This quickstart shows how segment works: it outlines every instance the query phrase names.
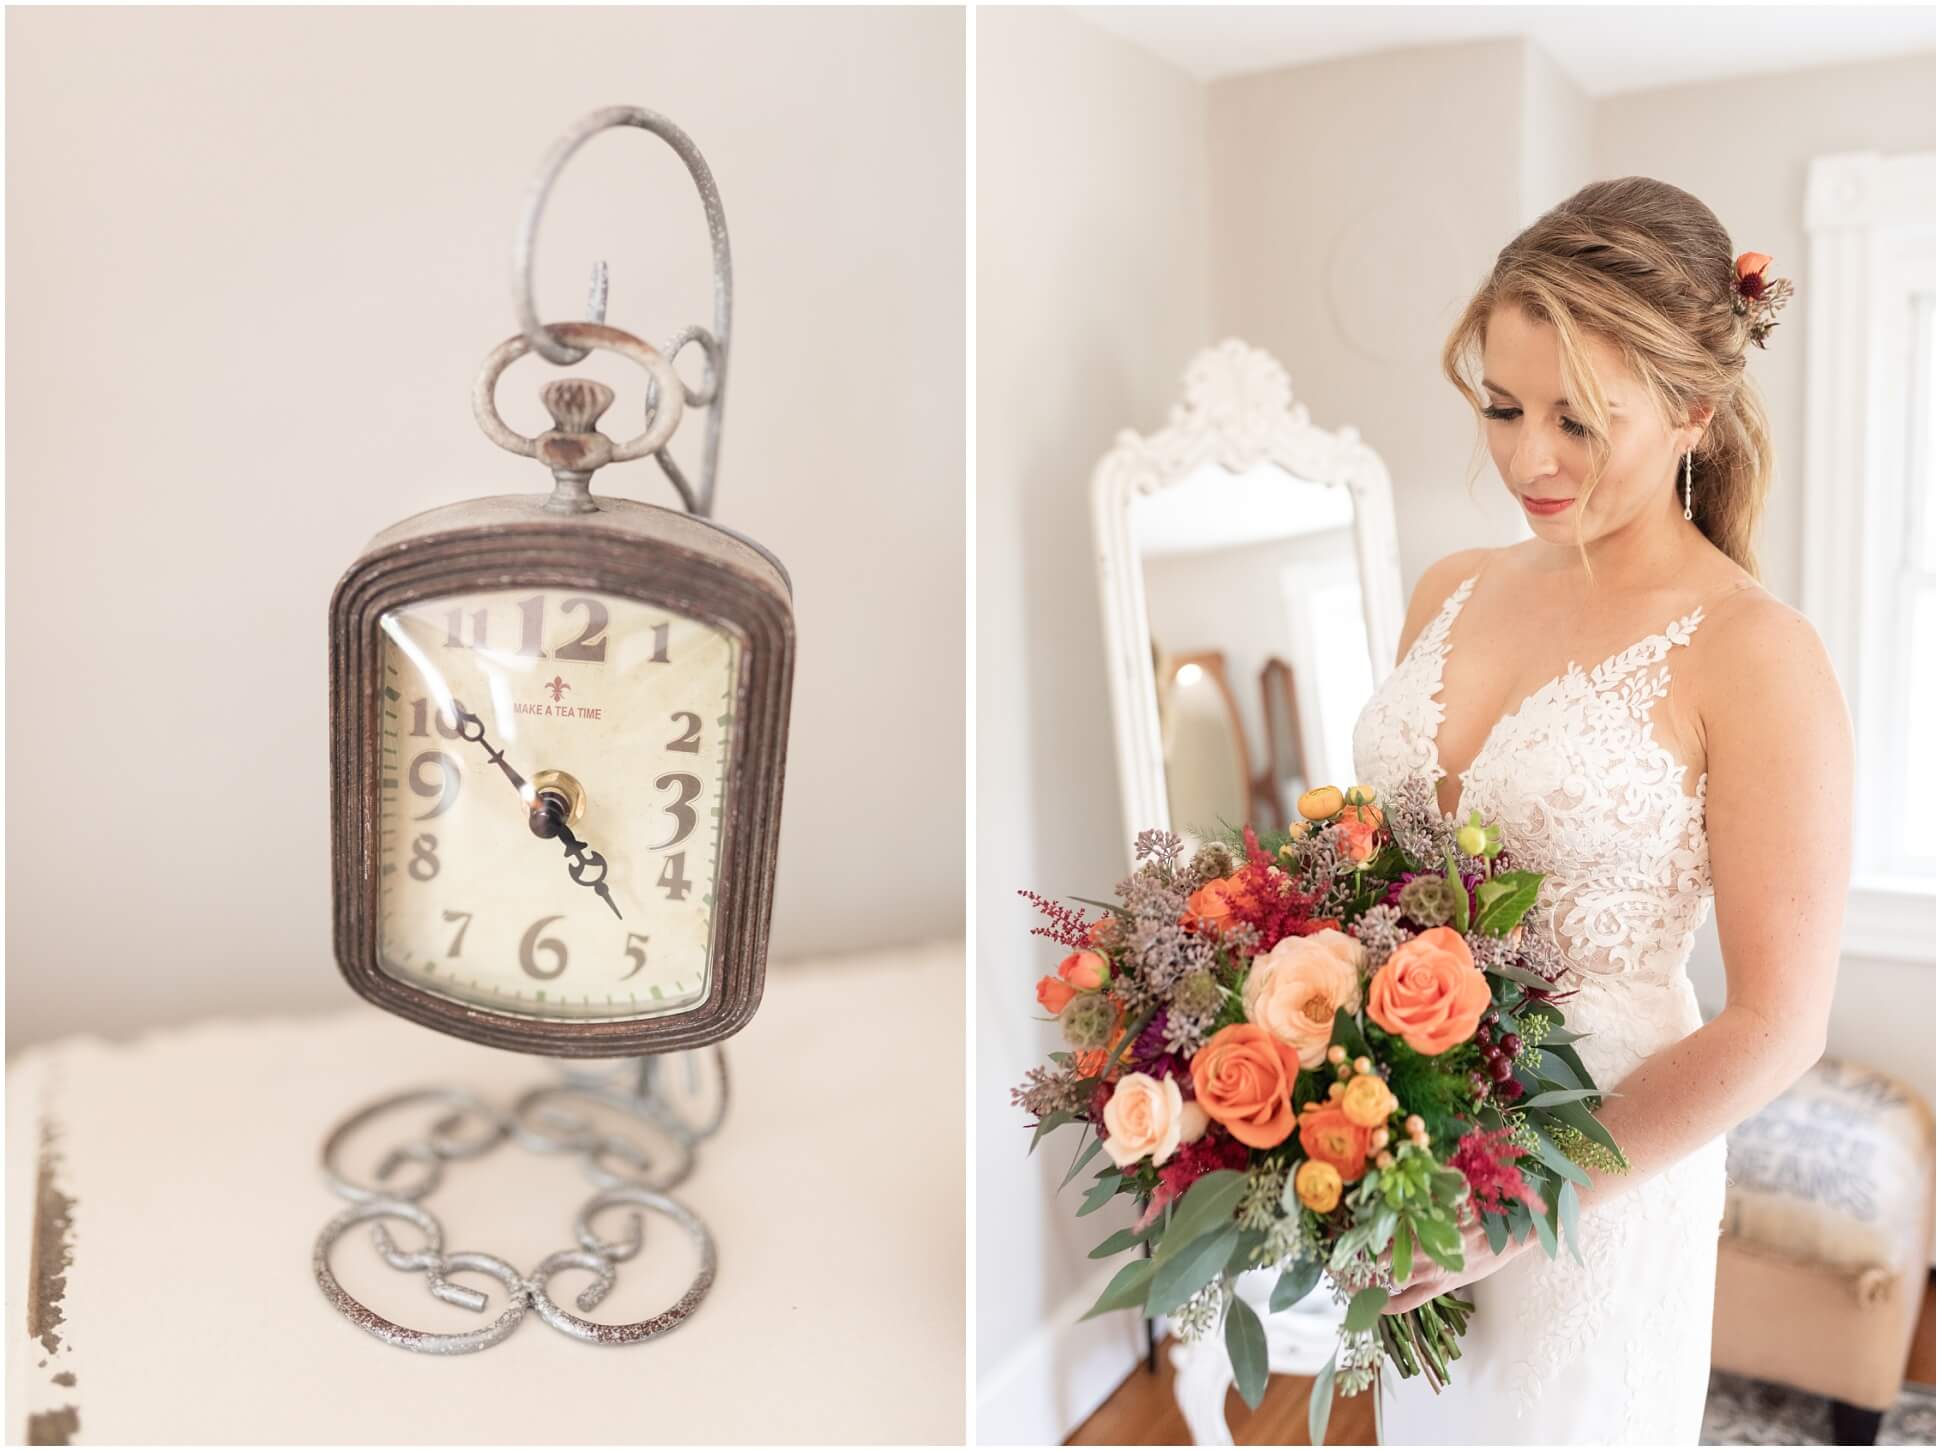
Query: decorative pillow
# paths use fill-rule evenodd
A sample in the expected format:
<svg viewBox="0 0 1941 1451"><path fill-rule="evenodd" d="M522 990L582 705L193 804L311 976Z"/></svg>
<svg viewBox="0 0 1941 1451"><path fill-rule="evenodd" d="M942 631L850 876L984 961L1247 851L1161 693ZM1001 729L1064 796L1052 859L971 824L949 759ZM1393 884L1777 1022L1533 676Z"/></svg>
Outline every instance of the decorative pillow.
<svg viewBox="0 0 1941 1451"><path fill-rule="evenodd" d="M1900 1082L1867 1068L1825 1057L1777 1100L1728 1134L1728 1191L1724 1233L1802 1260L1846 1269L1875 1265L1893 1269L1926 1260L1931 1235L1934 1162L1934 1119L1927 1104Z"/></svg>

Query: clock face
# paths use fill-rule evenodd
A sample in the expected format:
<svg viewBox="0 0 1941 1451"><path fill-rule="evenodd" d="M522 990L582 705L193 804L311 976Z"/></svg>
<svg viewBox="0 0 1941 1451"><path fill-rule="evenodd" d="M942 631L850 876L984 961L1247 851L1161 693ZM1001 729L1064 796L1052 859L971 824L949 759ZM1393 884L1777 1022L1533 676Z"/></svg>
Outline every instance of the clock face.
<svg viewBox="0 0 1941 1451"><path fill-rule="evenodd" d="M377 961L384 972L418 989L502 1013L571 1021L640 1019L689 1009L710 991L716 881L740 644L732 633L668 609L594 591L528 587L466 592L415 603L383 614Z"/></svg>

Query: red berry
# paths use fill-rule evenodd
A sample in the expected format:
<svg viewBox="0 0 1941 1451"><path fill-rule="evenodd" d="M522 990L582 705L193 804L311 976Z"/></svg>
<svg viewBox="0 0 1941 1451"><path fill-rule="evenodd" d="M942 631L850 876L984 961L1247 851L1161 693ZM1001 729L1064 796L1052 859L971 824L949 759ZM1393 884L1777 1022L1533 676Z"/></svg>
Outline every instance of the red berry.
<svg viewBox="0 0 1941 1451"><path fill-rule="evenodd" d="M1479 1026L1474 1036L1474 1040L1478 1045L1487 1048L1493 1044L1493 1036L1488 1026Z"/></svg>
<svg viewBox="0 0 1941 1451"><path fill-rule="evenodd" d="M1513 1081L1513 1068L1509 1058L1499 1055L1488 1064L1491 1075L1498 1084L1502 1084Z"/></svg>
<svg viewBox="0 0 1941 1451"><path fill-rule="evenodd" d="M1518 1034L1513 1032L1505 1035L1501 1041L1501 1048L1503 1052L1513 1058L1520 1054L1523 1046L1522 1040Z"/></svg>
<svg viewBox="0 0 1941 1451"><path fill-rule="evenodd" d="M1506 1101L1514 1103L1523 1096L1524 1088L1520 1081L1512 1077L1503 1082L1500 1086L1499 1092Z"/></svg>

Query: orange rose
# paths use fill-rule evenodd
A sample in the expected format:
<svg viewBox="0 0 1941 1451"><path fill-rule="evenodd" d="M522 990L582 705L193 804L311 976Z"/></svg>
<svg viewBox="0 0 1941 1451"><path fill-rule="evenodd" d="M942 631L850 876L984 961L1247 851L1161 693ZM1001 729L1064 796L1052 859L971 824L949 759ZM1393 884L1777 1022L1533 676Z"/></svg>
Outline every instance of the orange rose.
<svg viewBox="0 0 1941 1451"><path fill-rule="evenodd" d="M1491 989L1461 935L1445 925L1423 933L1402 944L1378 970L1368 988L1367 1015L1384 1030L1401 1036L1411 1049L1428 1057L1444 1053L1471 1037L1491 1004Z"/></svg>
<svg viewBox="0 0 1941 1451"><path fill-rule="evenodd" d="M1374 855L1377 848L1375 839L1380 825L1379 817L1373 822L1345 815L1333 826L1337 854L1357 864L1365 863ZM1362 808L1371 811L1375 808Z"/></svg>
<svg viewBox="0 0 1941 1451"><path fill-rule="evenodd" d="M1055 1016L1061 1013L1066 1005L1077 995L1076 990L1058 977L1046 976L1040 979L1037 985L1037 998L1041 1006Z"/></svg>
<svg viewBox="0 0 1941 1451"><path fill-rule="evenodd" d="M1107 959L1100 953L1090 950L1081 950L1068 955L1059 965L1059 976L1072 987L1080 991L1090 991L1102 988L1111 975Z"/></svg>
<svg viewBox="0 0 1941 1451"><path fill-rule="evenodd" d="M1211 880L1189 897L1186 909L1180 920L1182 927L1221 930L1226 927L1237 903L1244 899L1230 878Z"/></svg>
<svg viewBox="0 0 1941 1451"><path fill-rule="evenodd" d="M1110 912L1090 924L1085 934L1085 939L1088 944L1095 947L1107 942L1115 930L1115 917Z"/></svg>
<svg viewBox="0 0 1941 1451"><path fill-rule="evenodd" d="M1301 1112L1299 1125L1301 1146L1309 1158L1333 1166L1344 1183L1354 1183L1365 1173L1369 1151L1370 1130L1350 1120L1338 1102L1309 1105Z"/></svg>
<svg viewBox="0 0 1941 1451"><path fill-rule="evenodd" d="M1300 1065L1297 1053L1264 1029L1250 1024L1234 1024L1220 1030L1194 1055L1191 1067L1196 1099L1212 1119L1224 1125L1238 1142L1256 1149L1272 1148L1287 1139L1296 1125L1290 1095Z"/></svg>

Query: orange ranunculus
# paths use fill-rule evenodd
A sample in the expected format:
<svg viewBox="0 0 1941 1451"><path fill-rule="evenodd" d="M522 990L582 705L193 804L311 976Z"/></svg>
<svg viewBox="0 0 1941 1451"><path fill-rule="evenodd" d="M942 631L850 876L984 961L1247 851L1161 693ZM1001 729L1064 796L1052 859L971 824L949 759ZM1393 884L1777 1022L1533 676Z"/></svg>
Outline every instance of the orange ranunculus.
<svg viewBox="0 0 1941 1451"><path fill-rule="evenodd" d="M1301 1162L1295 1177L1296 1194L1305 1206L1319 1213L1331 1213L1339 1204L1343 1182L1337 1170L1327 1161L1309 1158Z"/></svg>
<svg viewBox="0 0 1941 1451"><path fill-rule="evenodd" d="M1412 1050L1429 1057L1444 1053L1471 1037L1491 1003L1490 985L1460 934L1442 925L1404 942L1377 971L1368 988L1367 1013L1385 1031L1401 1036Z"/></svg>
<svg viewBox="0 0 1941 1451"><path fill-rule="evenodd" d="M1064 1008L1077 994L1075 989L1058 977L1046 976L1040 979L1037 985L1037 997L1040 1005L1055 1016L1062 1012Z"/></svg>
<svg viewBox="0 0 1941 1451"><path fill-rule="evenodd" d="M1310 822L1332 820L1341 810L1344 803L1344 796L1340 789L1333 786L1323 786L1310 789L1302 795L1297 803L1297 811L1304 820Z"/></svg>
<svg viewBox="0 0 1941 1451"><path fill-rule="evenodd" d="M1343 1183L1354 1183L1365 1173L1369 1151L1370 1130L1350 1120L1337 1100L1326 1103L1310 1105L1301 1111L1299 1125L1301 1146L1309 1158L1331 1165L1339 1174Z"/></svg>
<svg viewBox="0 0 1941 1451"><path fill-rule="evenodd" d="M1357 1074L1349 1080L1338 1103L1351 1122L1372 1130L1384 1126L1399 1106L1399 1102L1384 1080L1377 1074Z"/></svg>
<svg viewBox="0 0 1941 1451"><path fill-rule="evenodd" d="M1267 1149L1282 1143L1295 1129L1295 1117L1291 1102L1292 1087L1301 1066L1296 1052L1264 1029L1250 1024L1236 1024L1220 1029L1193 1057L1191 1067L1196 1099L1212 1119L1223 1125L1237 1141L1254 1149Z"/></svg>
<svg viewBox="0 0 1941 1451"><path fill-rule="evenodd" d="M1059 976L1075 990L1090 991L1103 987L1111 975L1108 961L1101 953L1087 949L1082 949L1066 956L1059 964Z"/></svg>
<svg viewBox="0 0 1941 1451"><path fill-rule="evenodd" d="M1365 785L1352 786L1345 794L1342 818L1361 822L1371 827L1382 826L1384 818L1381 808L1375 804L1376 799L1373 789Z"/></svg>
<svg viewBox="0 0 1941 1451"><path fill-rule="evenodd" d="M1379 818L1372 822L1344 814L1333 826L1337 853L1347 860L1359 864L1367 862L1377 851L1376 836L1380 825ZM1373 811L1372 807L1363 809Z"/></svg>
<svg viewBox="0 0 1941 1451"><path fill-rule="evenodd" d="M1111 998L1114 1008L1114 1021L1105 1047L1075 1052L1072 1066L1081 1078L1097 1077L1105 1065L1107 1054L1117 1047L1124 1031L1125 1015L1124 1005L1116 998ZM1105 1081L1114 1082L1126 1070L1125 1055L1121 1052L1110 1074L1105 1075Z"/></svg>

